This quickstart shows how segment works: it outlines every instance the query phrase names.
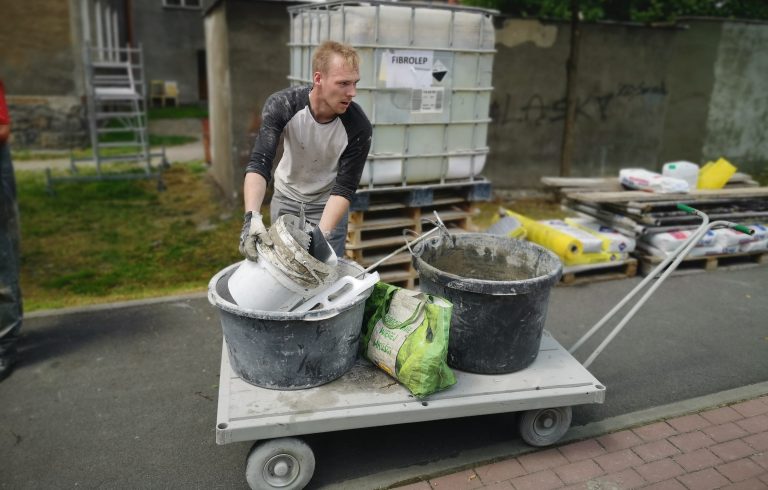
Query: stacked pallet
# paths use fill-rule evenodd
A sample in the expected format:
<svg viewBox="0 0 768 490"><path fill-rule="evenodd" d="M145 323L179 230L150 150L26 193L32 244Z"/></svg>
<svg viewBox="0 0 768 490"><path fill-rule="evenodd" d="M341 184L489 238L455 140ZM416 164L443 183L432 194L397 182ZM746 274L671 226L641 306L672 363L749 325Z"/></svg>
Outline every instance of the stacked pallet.
<svg viewBox="0 0 768 490"><path fill-rule="evenodd" d="M491 184L484 180L458 185L443 185L402 187L383 189L368 188L359 190L351 204L345 256L366 267L372 265L435 226L427 220L433 220L435 210L449 229L472 230L471 218L475 213L474 203L491 200ZM408 288L416 287L418 274L412 264L410 251L406 250L376 268L382 281Z"/></svg>
<svg viewBox="0 0 768 490"><path fill-rule="evenodd" d="M725 220L743 224L768 223L768 187L745 187L714 190L696 190L686 194L660 194L637 191L605 192L573 192L565 195L564 204L572 210L597 218L602 222L638 239L640 270L644 275L648 273L666 257L649 244L651 237L659 233L692 230L699 226L701 219L676 208L678 203L686 204L708 214L711 220ZM750 251L734 251L730 253L719 253L715 252L686 258L679 269L683 271L703 271L768 263L767 250L758 248Z"/></svg>
<svg viewBox="0 0 768 490"><path fill-rule="evenodd" d="M545 176L540 179L543 187L559 198L571 193L586 192L607 192L622 191L623 189L617 177L559 177ZM730 177L725 186L725 189L751 187L749 188L759 187L759 183L752 178L749 174L737 172Z"/></svg>

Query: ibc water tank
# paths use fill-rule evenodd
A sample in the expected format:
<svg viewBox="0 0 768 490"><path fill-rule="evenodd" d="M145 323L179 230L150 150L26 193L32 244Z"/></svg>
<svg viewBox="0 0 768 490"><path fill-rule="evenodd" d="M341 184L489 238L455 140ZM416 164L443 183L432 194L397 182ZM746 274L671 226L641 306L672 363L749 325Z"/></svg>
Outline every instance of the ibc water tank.
<svg viewBox="0 0 768 490"><path fill-rule="evenodd" d="M457 179L471 180L483 170L488 152L487 141L495 35L492 19L493 11L449 5L433 5L381 2L353 2L341 1L290 7L291 33L289 45L291 57L289 78L292 84L308 84L312 81L311 58L315 48L325 40L345 42L356 48L360 56L360 80L355 100L367 114L373 126L373 140L360 185L405 185L415 183L436 183Z"/></svg>

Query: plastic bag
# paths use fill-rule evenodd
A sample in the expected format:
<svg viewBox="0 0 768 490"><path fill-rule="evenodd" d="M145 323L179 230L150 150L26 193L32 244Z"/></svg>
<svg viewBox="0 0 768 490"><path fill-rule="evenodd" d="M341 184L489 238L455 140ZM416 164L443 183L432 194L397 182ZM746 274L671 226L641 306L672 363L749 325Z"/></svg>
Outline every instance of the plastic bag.
<svg viewBox="0 0 768 490"><path fill-rule="evenodd" d="M633 238L629 237L614 229L604 225L592 218L566 218L565 222L570 225L575 226L593 233L600 237L603 241L602 252L624 253L629 253L634 251L636 247L636 242Z"/></svg>
<svg viewBox="0 0 768 490"><path fill-rule="evenodd" d="M363 324L363 341L361 345L364 356L402 384L415 396L421 398L454 385L457 380L447 364L447 356L452 304L445 299L379 282L366 302Z"/></svg>
<svg viewBox="0 0 768 490"><path fill-rule="evenodd" d="M671 177L665 177L660 174L639 168L620 169L619 180L620 184L631 189L635 189L660 193L686 193L690 190L687 182L682 179Z"/></svg>

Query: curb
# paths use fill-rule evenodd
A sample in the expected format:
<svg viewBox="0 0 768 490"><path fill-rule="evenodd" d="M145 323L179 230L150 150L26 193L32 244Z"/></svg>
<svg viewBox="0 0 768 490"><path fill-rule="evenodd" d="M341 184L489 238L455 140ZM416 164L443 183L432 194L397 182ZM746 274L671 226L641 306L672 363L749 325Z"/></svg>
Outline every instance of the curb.
<svg viewBox="0 0 768 490"><path fill-rule="evenodd" d="M189 300L203 298L207 297L207 292L196 292L177 295L151 298L98 304L76 307L71 307L55 309L40 310L24 314L24 319L40 318L81 313L93 312L156 304Z"/></svg>

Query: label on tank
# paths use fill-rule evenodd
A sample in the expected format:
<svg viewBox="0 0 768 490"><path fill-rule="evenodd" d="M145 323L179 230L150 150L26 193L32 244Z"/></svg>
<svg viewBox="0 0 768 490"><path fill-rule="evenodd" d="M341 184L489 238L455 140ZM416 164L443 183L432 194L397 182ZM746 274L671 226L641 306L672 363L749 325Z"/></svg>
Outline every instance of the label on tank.
<svg viewBox="0 0 768 490"><path fill-rule="evenodd" d="M431 87L433 88L416 89L412 91L411 106L411 111L421 113L439 113L443 112L444 100L444 87Z"/></svg>
<svg viewBox="0 0 768 490"><path fill-rule="evenodd" d="M440 60L436 60L432 69L432 75L434 79L438 82L442 82L443 79L447 73L447 68Z"/></svg>
<svg viewBox="0 0 768 490"><path fill-rule="evenodd" d="M415 50L389 50L382 53L380 72L380 79L385 82L387 88L423 88L431 86L433 77L433 51Z"/></svg>

